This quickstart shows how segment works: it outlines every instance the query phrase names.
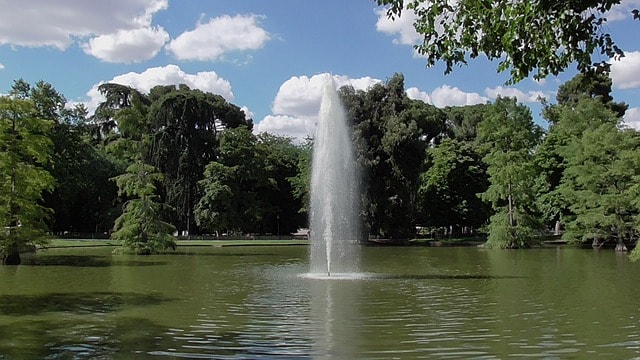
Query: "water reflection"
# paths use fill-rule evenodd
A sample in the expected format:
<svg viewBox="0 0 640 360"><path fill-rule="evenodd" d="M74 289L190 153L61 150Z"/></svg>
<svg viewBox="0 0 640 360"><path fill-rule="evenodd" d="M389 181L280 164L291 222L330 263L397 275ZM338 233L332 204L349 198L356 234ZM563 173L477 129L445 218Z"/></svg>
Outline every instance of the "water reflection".
<svg viewBox="0 0 640 360"><path fill-rule="evenodd" d="M331 358L354 359L362 352L361 345L361 315L359 310L361 304L362 280L355 278L331 279L323 279L305 278L305 282L309 289L309 304L311 324L312 354L319 358Z"/></svg>
<svg viewBox="0 0 640 360"><path fill-rule="evenodd" d="M640 356L639 288L633 283L640 275L640 268L612 254L571 249L515 251L485 251L477 249L368 248L363 251L363 270L370 271L357 279L313 279L298 276L309 269L306 249L286 247L262 249L199 249L204 256L160 256L149 258L110 255L109 250L80 254L108 260L111 264L121 262L132 266L75 266L71 265L0 267L0 359L47 358L136 358L295 359L318 358L505 358L509 357L576 358L634 358ZM50 250L45 256L75 254ZM155 266L134 265L134 262L151 262Z"/></svg>

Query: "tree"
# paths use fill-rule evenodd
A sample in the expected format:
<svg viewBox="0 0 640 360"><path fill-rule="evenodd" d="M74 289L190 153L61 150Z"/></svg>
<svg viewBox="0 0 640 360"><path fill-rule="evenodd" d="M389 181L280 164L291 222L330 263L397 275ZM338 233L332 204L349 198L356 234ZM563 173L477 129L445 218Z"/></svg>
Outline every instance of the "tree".
<svg viewBox="0 0 640 360"><path fill-rule="evenodd" d="M221 130L243 126L252 127L252 119L246 119L243 111L220 96L191 89L184 85L177 87L157 87L151 90L149 97L152 102L149 110L150 130L150 138L145 151L149 163L158 168L165 176L164 196L167 203L175 209L174 218L179 230L184 230L188 233L197 233L193 211L200 196L197 183L202 179L206 165L217 159L218 134Z"/></svg>
<svg viewBox="0 0 640 360"><path fill-rule="evenodd" d="M476 140L477 132L477 127L484 117L484 112L491 106L487 104L477 104L474 105L450 107L446 107L443 111L446 121L443 130L443 135L450 138L468 142Z"/></svg>
<svg viewBox="0 0 640 360"><path fill-rule="evenodd" d="M478 228L487 221L490 211L477 195L487 190L489 185L485 165L471 143L449 139L445 139L436 147L428 149L427 171L421 174L421 184L418 192L420 213L422 217L419 225L450 228L457 233Z"/></svg>
<svg viewBox="0 0 640 360"><path fill-rule="evenodd" d="M157 202L156 187L154 183L162 180L162 175L151 166L138 161L127 168L127 172L114 178L119 188L119 194L133 198L127 201L123 213L116 220L111 238L119 242L123 247L131 250L140 255L148 255L166 250L170 248L175 250L176 244L173 234L176 230L173 225L161 220L161 203Z"/></svg>
<svg viewBox="0 0 640 360"><path fill-rule="evenodd" d="M626 244L633 243L638 240L638 232L635 228L639 210L635 203L638 194L635 188L640 177L640 134L632 129L619 129L616 123L607 122L597 127L586 129L580 138L573 139L566 150L572 155L567 158L567 164L559 190L570 204L570 209L575 215L567 225L567 230L563 235L564 239L574 242L592 241L593 246L597 247L608 240L615 239L617 251L626 251Z"/></svg>
<svg viewBox="0 0 640 360"><path fill-rule="evenodd" d="M0 97L0 224L3 228L0 232L0 261L4 264L16 265L20 263L20 251L28 247L45 241L48 229L45 220L50 216L50 210L41 205L42 193L53 189L54 179L44 167L51 159L52 143L48 136L52 121L39 118L33 102L22 98L14 91L14 95Z"/></svg>
<svg viewBox="0 0 640 360"><path fill-rule="evenodd" d="M575 154L567 151L567 147L575 138L581 138L584 131L598 127L604 123L618 123L627 108L627 104L614 102L610 94L611 90L611 79L607 76L602 75L590 76L583 74L578 74L572 79L559 87L557 98L557 104L545 105L543 113L549 124L549 128L543 142L536 152L535 159L540 174L537 184L537 205L543 216L544 221L555 224L555 234L559 235L563 224L573 215L570 209L571 202L564 198L559 189L568 160Z"/></svg>
<svg viewBox="0 0 640 360"><path fill-rule="evenodd" d="M440 133L442 118L437 110L432 110L430 105L408 99L404 87L404 77L400 74L396 74L384 84L376 84L367 91L356 91L351 87L343 87L340 91L341 98L353 127L353 133L357 159L364 172L365 195L363 197L363 205L365 220L371 234L398 241L415 236L415 218L417 210L417 192L427 144Z"/></svg>
<svg viewBox="0 0 640 360"><path fill-rule="evenodd" d="M298 164L304 155L304 149L294 144L291 138L273 135L266 133L262 133L257 136L256 150L259 161L262 165L267 181L260 183L265 186L258 191L266 208L260 227L261 232L275 234L288 234L296 232L298 228L306 224L306 218L300 210L303 206L302 199L294 196L294 187L290 180L298 175Z"/></svg>
<svg viewBox="0 0 640 360"><path fill-rule="evenodd" d="M296 200L300 202L301 206L298 211L301 214L309 215L310 199L311 167L312 159L313 139L307 138L305 142L298 147L299 154L298 159L296 174L288 178L288 180L291 184L291 188L292 194Z"/></svg>
<svg viewBox="0 0 640 360"><path fill-rule="evenodd" d="M531 241L536 222L533 210L534 201L533 182L536 173L533 164L533 152L540 140L543 130L534 124L530 111L525 105L518 104L514 98L498 98L487 113L485 119L478 125L478 141L486 154L483 159L488 166L490 186L482 195L482 199L491 203L496 212L490 219L487 247L514 248L527 246Z"/></svg>
<svg viewBox="0 0 640 360"><path fill-rule="evenodd" d="M53 210L51 230L58 233L69 232L91 232L106 231L112 228L117 196L117 187L109 179L123 171L114 159L103 152L100 147L95 147L91 145L89 128L86 123L87 117L86 108L82 105L66 108L67 100L51 84L39 80L33 87L21 79L14 82L13 90L15 94L34 103L36 117L53 120L53 125L48 135L52 142L52 159L44 168L55 178L55 187L52 192L45 192L43 205Z"/></svg>
<svg viewBox="0 0 640 360"><path fill-rule="evenodd" d="M387 15L391 18L398 17L404 11L412 11L416 17L414 24L415 30L424 37L422 43L415 46L418 53L426 57L428 67L442 60L446 66L445 74L451 72L454 65L467 64L467 57L474 58L484 53L490 60L500 59L497 71L511 70L508 83L515 83L527 77L535 70L534 78L541 79L550 74L557 75L575 62L580 72L588 72L594 67L608 69L607 59L597 63L592 56L593 52L617 59L623 56L623 52L607 32L605 14L615 5L620 4L620 0L557 1L465 0L455 1L443 0L377 0L377 4L388 6ZM638 19L638 10L633 10L634 18Z"/></svg>
<svg viewBox="0 0 640 360"><path fill-rule="evenodd" d="M261 183L266 180L263 174L264 169L257 156L256 147L257 139L247 127L225 130L221 136L218 160L210 162L206 167L204 177L199 183L203 194L196 206L194 213L197 224L203 228L212 231L238 231L248 233L256 230L264 217L265 210L260 197L259 189L263 187Z"/></svg>
<svg viewBox="0 0 640 360"><path fill-rule="evenodd" d="M95 123L101 124L111 151L120 157L133 161L141 160L163 174L163 183L158 189L160 201L169 205L164 209L170 212L171 223L175 224L180 232L185 231L190 234L198 232L193 215L194 207L201 195L197 184L203 177L205 166L210 162L216 160L219 134L222 130L243 125L252 127L252 119L246 119L243 111L238 107L229 103L221 96L192 89L185 85L156 86L147 94L143 94L133 88L117 84L102 84L99 89L107 99L97 107Z"/></svg>

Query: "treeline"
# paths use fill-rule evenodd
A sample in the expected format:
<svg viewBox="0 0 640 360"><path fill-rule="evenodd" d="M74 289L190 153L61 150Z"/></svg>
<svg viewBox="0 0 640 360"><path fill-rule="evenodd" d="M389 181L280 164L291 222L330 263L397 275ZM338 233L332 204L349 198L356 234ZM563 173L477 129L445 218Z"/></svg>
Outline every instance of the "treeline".
<svg viewBox="0 0 640 360"><path fill-rule="evenodd" d="M6 231L0 234L0 251L3 262L15 262L16 253L49 234L108 233L138 253L150 253L175 246L173 234L216 234L232 232L258 234L286 234L306 225L312 139L301 145L289 138L252 132L253 123L240 108L217 95L181 86L156 86L147 94L119 84L102 84L99 89L106 99L91 116L83 105L67 106L67 101L51 84L41 81L33 85L17 79L9 95L0 98L1 221ZM637 241L640 218L640 138L637 131L621 125L626 106L611 99L611 80L603 74L581 74L560 87L555 104L544 104L544 117L549 123L547 131L534 123L529 108L510 98L498 98L494 103L441 109L407 97L402 75L397 75L365 91L344 87L339 91L352 125L354 143L364 178L362 215L370 236L398 240L416 237L416 230L451 235L489 232L487 246L512 248L529 246L541 235L554 231L573 243L592 243L595 247L612 240L620 250Z"/></svg>

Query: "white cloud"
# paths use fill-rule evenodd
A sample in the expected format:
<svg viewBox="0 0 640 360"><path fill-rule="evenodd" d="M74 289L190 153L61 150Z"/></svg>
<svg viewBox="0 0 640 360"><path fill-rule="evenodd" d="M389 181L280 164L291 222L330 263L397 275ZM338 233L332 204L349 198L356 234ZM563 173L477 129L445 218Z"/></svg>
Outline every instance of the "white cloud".
<svg viewBox="0 0 640 360"><path fill-rule="evenodd" d="M393 40L393 44L409 45L413 45L421 42L422 36L417 33L413 25L416 19L416 17L413 11L409 10L402 11L401 16L392 20L387 15L387 8L383 7L374 10L378 18L376 25L376 30L389 35L399 35L399 37Z"/></svg>
<svg viewBox="0 0 640 360"><path fill-rule="evenodd" d="M618 4L612 6L611 10L605 13L604 16L608 22L622 21L628 19L632 17L631 11L640 7L640 0L626 0Z"/></svg>
<svg viewBox="0 0 640 360"><path fill-rule="evenodd" d="M433 90L431 93L422 91L415 87L408 88L406 91L407 96L411 99L420 100L426 103L431 104L439 108L442 108L448 106L460 106L471 105L489 102L489 98L473 92L465 92L456 87L452 87L448 85L443 85Z"/></svg>
<svg viewBox="0 0 640 360"><path fill-rule="evenodd" d="M541 99L547 99L551 96L541 91L529 91L526 93L522 91L515 88L507 88L500 86L498 86L494 88L486 88L485 93L488 97L494 99L499 96L504 97L515 97L518 101L523 103L532 102L537 102Z"/></svg>
<svg viewBox="0 0 640 360"><path fill-rule="evenodd" d="M432 92L430 97L433 105L440 108L448 106L461 106L478 104L487 102L490 99L479 94L474 92L468 93L463 91L456 87L452 87L448 85L442 85Z"/></svg>
<svg viewBox="0 0 640 360"><path fill-rule="evenodd" d="M1 62L0 65L0 70L3 70L5 67Z"/></svg>
<svg viewBox="0 0 640 360"><path fill-rule="evenodd" d="M542 86L546 85L547 81L547 78L544 78L537 80L532 77L531 80L532 81L536 84L540 86Z"/></svg>
<svg viewBox="0 0 640 360"><path fill-rule="evenodd" d="M127 0L93 1L61 0L56 1L44 0L3 0L0 15L0 44L9 44L28 47L49 46L64 50L74 42L74 38L105 35L116 33L120 30L131 30L150 26L151 20L155 13L168 7L168 0Z"/></svg>
<svg viewBox="0 0 640 360"><path fill-rule="evenodd" d="M86 104L90 113L94 111L98 104L105 99L98 91L98 86L104 83L116 83L133 87L142 92L147 92L153 87L157 85L175 85L184 84L193 89L199 89L203 91L218 94L231 103L234 98L230 83L226 80L220 77L214 71L204 72L199 72L195 74L188 74L175 65L166 65L168 66L150 68L141 73L131 72L116 76L112 79L95 84L87 93L90 99Z"/></svg>
<svg viewBox="0 0 640 360"><path fill-rule="evenodd" d="M640 109L639 107L635 107L627 110L624 117L624 123L628 126L635 129L640 131Z"/></svg>
<svg viewBox="0 0 640 360"><path fill-rule="evenodd" d="M291 136L301 141L315 133L317 117L320 107L326 73L310 76L294 76L287 80L281 85L272 105L272 115L267 116L255 126L255 132L261 132L268 131L275 134ZM365 90L382 81L369 77L365 77L353 79L346 76L332 75L337 88L347 85L353 86L357 90Z"/></svg>
<svg viewBox="0 0 640 360"><path fill-rule="evenodd" d="M611 77L612 78L614 87L620 89L640 88L640 51L626 52L625 56L618 61L611 61Z"/></svg>
<svg viewBox="0 0 640 360"><path fill-rule="evenodd" d="M169 34L161 27L144 27L142 28L127 30L120 30L113 34L101 35L90 39L89 42L82 45L84 52L106 62L124 63L138 62L154 58L169 39Z"/></svg>
<svg viewBox="0 0 640 360"><path fill-rule="evenodd" d="M308 76L292 77L286 81L281 85L272 105L272 112L276 115L307 116L316 116L319 112L322 95L324 81L326 74L313 75L310 79ZM357 79L352 79L345 76L333 75L334 80L338 88L346 85L351 85L357 90L365 90L377 83L381 82L381 80L365 77Z"/></svg>
<svg viewBox="0 0 640 360"><path fill-rule="evenodd" d="M197 60L206 61L219 59L226 53L232 51L253 50L261 48L271 37L269 33L259 26L259 17L255 15L240 15L232 16L225 15L216 18L212 18L206 23L198 22L194 30L184 32L167 45L167 49L173 53L178 59L187 60Z"/></svg>
<svg viewBox="0 0 640 360"><path fill-rule="evenodd" d="M461 106L485 103L491 99L495 99L499 96L508 97L515 97L521 102L538 102L538 97L547 98L551 96L541 91L530 91L526 93L520 90L513 88L507 88L500 86L493 88L486 88L484 93L486 97L474 92L465 92L456 87L452 87L449 85L442 85L434 90L430 93L422 91L414 86L406 90L407 96L411 99L420 100L424 102L435 106L441 108L448 106Z"/></svg>
<svg viewBox="0 0 640 360"><path fill-rule="evenodd" d="M407 96L411 99L418 100L420 100L428 104L432 104L430 94L427 93L420 90L416 87L411 87L406 90L406 92Z"/></svg>
<svg viewBox="0 0 640 360"><path fill-rule="evenodd" d="M283 115L267 115L264 119L254 126L254 133L260 133L265 132L294 138L296 141L301 142L306 138L314 134L316 127L317 117L298 117Z"/></svg>
<svg viewBox="0 0 640 360"><path fill-rule="evenodd" d="M252 111L251 112L247 106L242 106L241 109L244 113L246 118L249 119L253 119L255 115Z"/></svg>

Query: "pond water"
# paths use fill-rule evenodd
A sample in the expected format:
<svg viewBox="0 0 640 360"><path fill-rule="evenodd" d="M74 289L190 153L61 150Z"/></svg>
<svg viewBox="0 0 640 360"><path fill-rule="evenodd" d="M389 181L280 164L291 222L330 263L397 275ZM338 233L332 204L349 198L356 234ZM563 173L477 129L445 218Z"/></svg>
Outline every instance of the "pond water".
<svg viewBox="0 0 640 360"><path fill-rule="evenodd" d="M351 359L473 358L618 359L640 358L640 266L613 252L562 248L513 251L492 251L474 248L364 247L361 262L364 274L358 279L321 280L300 276L309 270L307 246L271 246L267 247L183 247L171 254L148 257L112 255L110 247L45 250L24 259L25 265L0 267L0 359L110 359L147 358L284 359L328 358Z"/></svg>

